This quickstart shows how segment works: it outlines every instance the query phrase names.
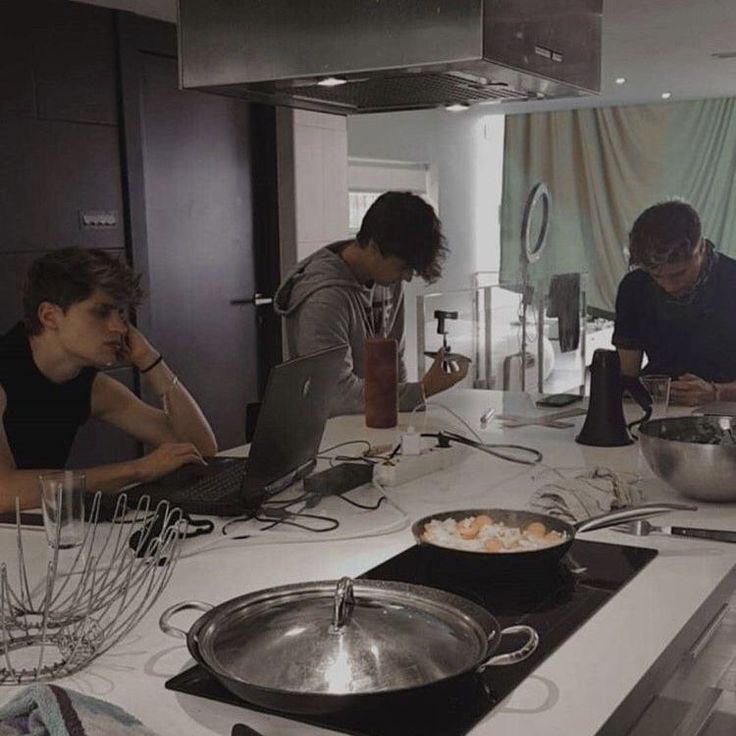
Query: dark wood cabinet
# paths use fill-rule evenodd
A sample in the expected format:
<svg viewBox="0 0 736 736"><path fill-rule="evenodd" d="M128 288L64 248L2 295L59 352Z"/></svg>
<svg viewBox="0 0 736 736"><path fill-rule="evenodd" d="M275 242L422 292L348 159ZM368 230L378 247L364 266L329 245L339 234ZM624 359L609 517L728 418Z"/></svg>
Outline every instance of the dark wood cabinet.
<svg viewBox="0 0 736 736"><path fill-rule="evenodd" d="M15 29L14 33L6 29L0 32L0 117L11 116L34 117L36 113L33 62L33 37L31 31Z"/></svg>
<svg viewBox="0 0 736 736"><path fill-rule="evenodd" d="M70 122L7 117L0 119L0 220L3 224L0 234L0 252L42 251L70 246L124 249L123 216L118 131L116 127ZM83 227L80 220L82 213L115 212L118 224L113 227Z"/></svg>
<svg viewBox="0 0 736 736"><path fill-rule="evenodd" d="M116 60L114 13L108 9L61 0L27 0L22 3L4 3L0 13L0 115L5 115L117 125Z"/></svg>
<svg viewBox="0 0 736 736"><path fill-rule="evenodd" d="M66 120L112 125L117 125L115 46L115 32L112 12L97 8L88 8L81 11L74 9L64 23L39 30L35 40L34 67L38 116L43 119Z"/></svg>

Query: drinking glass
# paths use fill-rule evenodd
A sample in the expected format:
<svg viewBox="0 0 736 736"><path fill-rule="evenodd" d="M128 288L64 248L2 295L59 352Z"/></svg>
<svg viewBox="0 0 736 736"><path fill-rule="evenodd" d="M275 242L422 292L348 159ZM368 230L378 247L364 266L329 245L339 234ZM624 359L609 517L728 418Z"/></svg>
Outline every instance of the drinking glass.
<svg viewBox="0 0 736 736"><path fill-rule="evenodd" d="M649 374L640 376L640 381L652 398L652 411L650 419L657 419L666 417L669 402L671 378L666 375L661 375Z"/></svg>
<svg viewBox="0 0 736 736"><path fill-rule="evenodd" d="M43 518L48 544L59 549L68 549L80 546L84 539L84 494L86 482L85 473L66 470L47 473L39 475L41 489Z"/></svg>

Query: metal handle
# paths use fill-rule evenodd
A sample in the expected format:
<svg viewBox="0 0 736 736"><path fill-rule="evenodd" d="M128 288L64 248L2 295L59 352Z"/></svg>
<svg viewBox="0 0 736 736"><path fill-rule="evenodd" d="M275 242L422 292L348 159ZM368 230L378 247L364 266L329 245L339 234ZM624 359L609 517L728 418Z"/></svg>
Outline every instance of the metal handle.
<svg viewBox="0 0 736 736"><path fill-rule="evenodd" d="M255 293L252 298L238 299L229 300L231 305L243 305L252 304L256 306L262 306L272 304L274 300L270 297L267 297L259 293Z"/></svg>
<svg viewBox="0 0 736 736"><path fill-rule="evenodd" d="M729 604L725 602L697 639L688 652L688 654L693 661L697 659L716 633L730 609Z"/></svg>
<svg viewBox="0 0 736 736"><path fill-rule="evenodd" d="M538 633L531 627L524 625L516 625L504 629L500 632L500 636L519 634L526 634L528 638L522 647L514 651L494 656L490 658L478 667L477 672L483 672L488 666L505 665L511 665L522 661L529 657L537 648L539 641Z"/></svg>
<svg viewBox="0 0 736 736"><path fill-rule="evenodd" d="M189 610L197 610L202 612L206 612L212 609L212 605L204 602L194 601L186 601L171 606L162 613L159 619L159 626L162 632L175 638L187 638L187 632L170 624L169 621L174 615L182 611Z"/></svg>
<svg viewBox="0 0 736 736"><path fill-rule="evenodd" d="M244 724L235 724L232 729L231 736L262 736L261 733L250 727Z"/></svg>
<svg viewBox="0 0 736 736"><path fill-rule="evenodd" d="M354 604L354 600L353 580L349 577L343 577L338 582L336 586L333 603L333 621L330 630L331 633L341 633L342 629L349 620Z"/></svg>
<svg viewBox="0 0 736 736"><path fill-rule="evenodd" d="M715 709L724 690L716 687L706 687L692 704L685 715L681 720L673 736L699 736L703 731Z"/></svg>
<svg viewBox="0 0 736 736"><path fill-rule="evenodd" d="M579 522L574 525L576 532L581 532L610 527L628 521L634 521L662 514L674 510L684 510L693 511L697 510L697 506L678 503L658 503L656 504L646 504L614 511Z"/></svg>
<svg viewBox="0 0 736 736"><path fill-rule="evenodd" d="M736 531L685 527L673 526L670 529L672 535L697 538L718 541L736 543Z"/></svg>

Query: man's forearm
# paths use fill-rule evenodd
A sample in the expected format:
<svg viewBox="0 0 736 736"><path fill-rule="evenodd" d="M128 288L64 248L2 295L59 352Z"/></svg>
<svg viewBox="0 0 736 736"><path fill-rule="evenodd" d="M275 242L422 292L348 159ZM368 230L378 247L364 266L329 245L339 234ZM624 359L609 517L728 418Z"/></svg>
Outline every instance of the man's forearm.
<svg viewBox="0 0 736 736"><path fill-rule="evenodd" d="M54 469L35 469L33 470L6 470L0 476L0 512L6 512L15 510L15 498L19 499L21 509L34 508L41 506L39 475L45 473L54 472ZM81 470L86 476L86 490L91 491L114 491L126 485L140 480L136 461L130 461L95 467Z"/></svg>
<svg viewBox="0 0 736 736"><path fill-rule="evenodd" d="M217 452L217 443L213 432L196 402L165 362L161 361L157 366L145 375L146 380L162 401L169 421L170 428L178 442L190 442L195 445L203 456L211 456Z"/></svg>

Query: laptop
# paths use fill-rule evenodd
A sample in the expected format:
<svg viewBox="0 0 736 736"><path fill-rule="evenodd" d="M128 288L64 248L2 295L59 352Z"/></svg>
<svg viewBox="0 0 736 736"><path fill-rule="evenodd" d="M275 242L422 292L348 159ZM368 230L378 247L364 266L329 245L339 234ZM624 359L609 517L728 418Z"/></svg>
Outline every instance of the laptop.
<svg viewBox="0 0 736 736"><path fill-rule="evenodd" d="M278 364L271 370L252 441L248 458L216 457L207 458L207 466L192 464L184 466L156 480L139 484L126 490L128 508L134 508L143 495L150 496L152 509L162 499L188 513L224 516L237 516L257 509L266 498L279 492L309 473L314 467L328 416L332 397L347 351L345 345ZM99 518L109 520L113 516L118 494L102 494ZM94 494L88 493L85 505L89 508Z"/></svg>

